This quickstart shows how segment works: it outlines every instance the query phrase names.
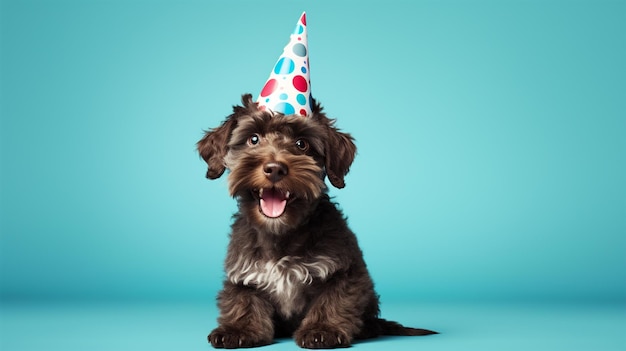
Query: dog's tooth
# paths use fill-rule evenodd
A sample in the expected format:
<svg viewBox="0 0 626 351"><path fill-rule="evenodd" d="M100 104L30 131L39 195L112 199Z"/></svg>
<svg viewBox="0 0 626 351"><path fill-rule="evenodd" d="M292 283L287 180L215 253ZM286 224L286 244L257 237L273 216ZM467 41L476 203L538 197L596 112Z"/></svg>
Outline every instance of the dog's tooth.
<svg viewBox="0 0 626 351"><path fill-rule="evenodd" d="M290 197L290 193L288 190L285 194L285 197L288 199Z"/></svg>
<svg viewBox="0 0 626 351"><path fill-rule="evenodd" d="M259 190L259 197L262 198L263 196L263 190L265 189L261 188Z"/></svg>

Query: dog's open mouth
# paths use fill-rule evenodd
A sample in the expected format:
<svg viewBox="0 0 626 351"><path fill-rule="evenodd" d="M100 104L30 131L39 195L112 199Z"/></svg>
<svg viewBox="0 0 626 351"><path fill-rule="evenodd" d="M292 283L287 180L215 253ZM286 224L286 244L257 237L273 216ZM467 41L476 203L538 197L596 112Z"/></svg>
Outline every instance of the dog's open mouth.
<svg viewBox="0 0 626 351"><path fill-rule="evenodd" d="M283 191L279 189L273 188L263 188L259 189L258 194L260 205L261 210L264 215L271 218L276 218L281 216L285 211L287 203L290 197L289 191Z"/></svg>

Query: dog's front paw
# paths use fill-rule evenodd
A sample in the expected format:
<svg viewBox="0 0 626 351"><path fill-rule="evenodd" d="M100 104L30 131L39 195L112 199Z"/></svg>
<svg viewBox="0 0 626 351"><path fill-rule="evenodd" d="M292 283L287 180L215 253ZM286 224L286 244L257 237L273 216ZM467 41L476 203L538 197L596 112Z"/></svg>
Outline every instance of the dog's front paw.
<svg viewBox="0 0 626 351"><path fill-rule="evenodd" d="M314 349L326 349L344 347L349 347L351 341L349 337L343 333L337 330L333 330L329 328L321 327L313 328L296 331L295 336L297 345L303 348Z"/></svg>
<svg viewBox="0 0 626 351"><path fill-rule="evenodd" d="M228 328L218 327L211 332L208 336L208 340L214 348L228 348L226 349L240 348L253 347L267 345L271 343L271 339L264 338L256 336L241 330L236 330Z"/></svg>

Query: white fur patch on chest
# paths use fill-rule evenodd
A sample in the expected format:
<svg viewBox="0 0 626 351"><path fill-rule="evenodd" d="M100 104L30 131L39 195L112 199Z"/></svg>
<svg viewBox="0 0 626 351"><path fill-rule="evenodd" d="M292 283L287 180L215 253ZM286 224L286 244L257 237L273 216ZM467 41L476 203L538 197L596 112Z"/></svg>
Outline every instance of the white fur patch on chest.
<svg viewBox="0 0 626 351"><path fill-rule="evenodd" d="M279 305L282 314L287 317L301 310L301 306L297 305L299 294L303 286L311 284L316 279L324 280L337 270L336 263L326 256L318 256L314 259L306 262L299 257L286 256L278 260L253 260L241 257L227 272L227 277L232 283L255 287L265 291L274 297L275 302Z"/></svg>

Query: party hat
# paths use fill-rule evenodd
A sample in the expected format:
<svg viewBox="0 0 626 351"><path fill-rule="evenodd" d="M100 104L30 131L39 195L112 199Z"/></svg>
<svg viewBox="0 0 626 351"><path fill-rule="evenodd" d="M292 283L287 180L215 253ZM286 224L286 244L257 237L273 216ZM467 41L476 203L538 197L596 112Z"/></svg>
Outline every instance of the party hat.
<svg viewBox="0 0 626 351"><path fill-rule="evenodd" d="M311 114L311 99L306 19L306 13L302 13L294 31L291 35L289 41L275 65L257 100L259 108L289 115L294 114L306 116Z"/></svg>

